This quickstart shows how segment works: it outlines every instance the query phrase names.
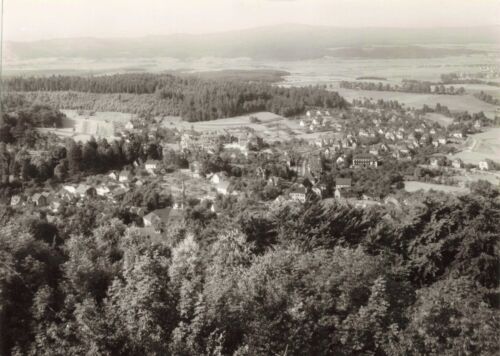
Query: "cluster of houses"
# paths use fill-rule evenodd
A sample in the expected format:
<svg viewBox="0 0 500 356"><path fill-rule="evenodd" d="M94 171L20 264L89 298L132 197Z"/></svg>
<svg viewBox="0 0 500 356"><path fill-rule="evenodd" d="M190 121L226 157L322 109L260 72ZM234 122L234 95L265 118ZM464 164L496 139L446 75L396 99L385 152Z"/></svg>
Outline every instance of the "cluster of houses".
<svg viewBox="0 0 500 356"><path fill-rule="evenodd" d="M329 110L308 110L304 118L300 119L299 124L300 127L310 131L316 131L321 130L325 128L333 129L339 132L342 128L342 125L334 120L332 114Z"/></svg>
<svg viewBox="0 0 500 356"><path fill-rule="evenodd" d="M448 157L441 155L434 155L430 157L430 166L433 168L438 168L448 166L458 169L464 168L464 162L459 158L448 159ZM489 171L495 169L496 164L492 161L487 159L479 162L477 166L478 169L484 171Z"/></svg>

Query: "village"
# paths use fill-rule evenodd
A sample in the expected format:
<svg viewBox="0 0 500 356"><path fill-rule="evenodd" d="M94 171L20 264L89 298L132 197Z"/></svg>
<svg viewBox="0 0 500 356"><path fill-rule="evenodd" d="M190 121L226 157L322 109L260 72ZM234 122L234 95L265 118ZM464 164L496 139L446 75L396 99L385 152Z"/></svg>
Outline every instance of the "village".
<svg viewBox="0 0 500 356"><path fill-rule="evenodd" d="M464 144L468 134L480 132L488 121L478 119L465 125L450 129L428 120L421 111L396 106L391 108L379 103L365 102L346 112L311 108L304 115L286 120L293 122L289 125L296 128L290 140L266 140L254 129L243 124L229 129L197 131L193 128L166 128L160 122L135 118L122 125L114 125L116 138L129 142L139 137L145 151L151 143L162 151L156 158L137 159L123 170L88 176L82 181L74 183L67 182L42 189L36 188L11 196L10 207L22 209L29 206L45 215L49 222L58 218L65 206L73 204L80 206L88 199L101 201L105 204L120 207L137 217L136 224L146 234L159 234L170 222L182 220L186 209L200 209L213 214L221 213L230 202L252 199L262 204L305 203L309 200L323 200L325 204L336 202L362 208L385 204L403 205L405 185L429 186L437 190L450 187L456 192L466 192L470 180L454 178L477 174L498 185L498 164L490 160L483 160L476 165L466 164L459 158L454 158L453 153ZM19 178L11 175L8 179L12 182Z"/></svg>

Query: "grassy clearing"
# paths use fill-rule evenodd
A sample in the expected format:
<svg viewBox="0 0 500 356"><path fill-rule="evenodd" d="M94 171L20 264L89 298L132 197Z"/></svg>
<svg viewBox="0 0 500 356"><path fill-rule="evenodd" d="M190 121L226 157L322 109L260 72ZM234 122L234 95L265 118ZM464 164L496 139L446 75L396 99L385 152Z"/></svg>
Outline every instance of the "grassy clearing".
<svg viewBox="0 0 500 356"><path fill-rule="evenodd" d="M453 176L452 178L459 182L463 182L464 184L474 182L474 181L485 180L496 186L500 186L500 173L482 172L477 172L473 173L467 173L463 175L461 175Z"/></svg>
<svg viewBox="0 0 500 356"><path fill-rule="evenodd" d="M453 118L448 117L444 115L437 113L427 113L424 118L430 121L438 123L439 125L443 127L447 127L451 124L453 123Z"/></svg>
<svg viewBox="0 0 500 356"><path fill-rule="evenodd" d="M447 193L454 193L465 194L469 192L469 189L467 188L453 186L437 184L420 182L416 181L409 181L405 183L405 190L409 192L415 192L421 190L428 191L432 190L437 191L441 191Z"/></svg>

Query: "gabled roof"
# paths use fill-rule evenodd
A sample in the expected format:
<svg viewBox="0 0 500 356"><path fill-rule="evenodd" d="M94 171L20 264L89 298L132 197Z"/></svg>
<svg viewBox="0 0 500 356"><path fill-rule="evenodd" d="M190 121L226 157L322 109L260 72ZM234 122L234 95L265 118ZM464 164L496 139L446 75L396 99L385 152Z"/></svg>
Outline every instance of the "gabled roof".
<svg viewBox="0 0 500 356"><path fill-rule="evenodd" d="M356 155L352 158L355 159L366 159L375 160L375 158L370 154L358 154L360 155Z"/></svg>

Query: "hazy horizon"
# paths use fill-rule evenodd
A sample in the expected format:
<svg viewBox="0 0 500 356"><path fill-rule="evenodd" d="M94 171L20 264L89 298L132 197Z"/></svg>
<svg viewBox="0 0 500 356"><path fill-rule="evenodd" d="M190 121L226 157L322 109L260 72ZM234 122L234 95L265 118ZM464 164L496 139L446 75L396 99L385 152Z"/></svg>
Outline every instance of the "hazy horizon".
<svg viewBox="0 0 500 356"><path fill-rule="evenodd" d="M149 36L160 36L176 34L207 34L229 32L270 26L291 25L318 26L338 28L406 28L410 29L431 28L480 27L499 26L500 1L494 0L443 0L438 3L434 0L411 1L405 0L263 0L186 0L181 3L171 0L108 0L104 2L95 0L75 0L71 1L57 0L4 0L4 40L19 42L57 39L80 38L137 38Z"/></svg>
<svg viewBox="0 0 500 356"><path fill-rule="evenodd" d="M160 37L177 36L194 36L215 35L249 31L263 29L267 29L278 28L287 26L296 27L304 27L332 29L337 29L341 30L345 29L360 30L376 29L381 30L387 29L416 30L428 30L451 29L473 29L492 28L499 27L499 44L500 42L500 24L484 25L456 26L440 26L418 27L401 27L379 26L339 26L319 25L300 23L290 23L284 22L270 25L255 26L224 30L204 32L200 33L188 32L157 33L123 36L91 36L93 35L51 37L36 39L4 39L5 42L18 42L22 43L50 41L78 39L114 40L122 40ZM294 1L292 0L275 0L278 1Z"/></svg>

